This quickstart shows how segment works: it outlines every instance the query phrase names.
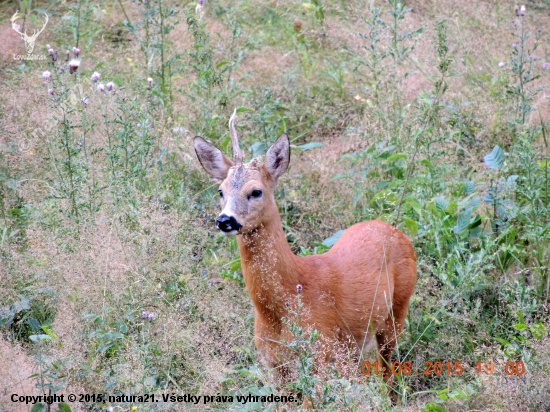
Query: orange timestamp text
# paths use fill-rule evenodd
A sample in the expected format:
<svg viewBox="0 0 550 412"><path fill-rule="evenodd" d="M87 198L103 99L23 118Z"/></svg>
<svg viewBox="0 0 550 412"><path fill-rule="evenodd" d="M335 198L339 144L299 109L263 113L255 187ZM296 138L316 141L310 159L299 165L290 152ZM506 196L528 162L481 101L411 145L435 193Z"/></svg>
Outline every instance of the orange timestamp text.
<svg viewBox="0 0 550 412"><path fill-rule="evenodd" d="M407 376L415 374L418 375L422 372L426 376L437 376L441 375L458 376L464 374L464 366L462 361L425 361L422 368L419 369L417 365L414 365L412 361L396 361L391 364L391 370L394 375L403 375ZM525 374L526 370L524 363L521 361L509 361L502 365L496 365L491 361L486 362L476 362L474 372L487 375L504 375L513 376L511 375L521 376ZM383 369L378 361L374 362L364 361L361 365L361 372L365 375L378 374L383 372Z"/></svg>

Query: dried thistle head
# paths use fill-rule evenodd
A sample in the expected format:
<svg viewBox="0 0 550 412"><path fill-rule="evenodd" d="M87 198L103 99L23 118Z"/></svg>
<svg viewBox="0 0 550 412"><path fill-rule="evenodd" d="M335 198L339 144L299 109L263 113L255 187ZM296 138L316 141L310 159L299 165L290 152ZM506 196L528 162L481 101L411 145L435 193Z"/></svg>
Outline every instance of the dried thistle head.
<svg viewBox="0 0 550 412"><path fill-rule="evenodd" d="M525 14L526 9L525 5L521 5L521 6L516 5L514 8L515 13L517 17L523 17Z"/></svg>
<svg viewBox="0 0 550 412"><path fill-rule="evenodd" d="M69 61L69 66L70 74L71 74L75 73L78 69L80 65L80 60L76 59L73 59Z"/></svg>

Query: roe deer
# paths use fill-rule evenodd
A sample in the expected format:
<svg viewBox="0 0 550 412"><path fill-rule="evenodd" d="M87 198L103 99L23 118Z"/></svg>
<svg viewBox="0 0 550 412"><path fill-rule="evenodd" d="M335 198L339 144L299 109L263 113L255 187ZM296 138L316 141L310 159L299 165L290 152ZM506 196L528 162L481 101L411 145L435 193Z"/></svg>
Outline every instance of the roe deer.
<svg viewBox="0 0 550 412"><path fill-rule="evenodd" d="M255 159L244 165L234 125L236 111L228 122L234 154L233 162L218 149L199 136L194 139L195 151L202 166L211 177L222 182L219 191L222 211L216 221L216 226L226 236L236 235L241 258L244 280L255 309L255 343L265 365L278 371L279 378L285 379L288 372L283 365L287 362L281 343L292 339L282 319L287 313L287 308L299 291L304 307L304 316L300 319L303 325L316 329L327 344L325 355L328 361L338 344L348 348L355 345L358 356L375 335L385 382L393 375L389 367L396 341L402 330L416 279L416 259L411 242L403 233L385 222L375 220L356 224L348 228L330 250L323 254L300 257L293 254L287 242L274 197L274 190L281 175L286 171L290 161L290 143L286 134L281 135L266 153L264 164L259 165Z"/></svg>

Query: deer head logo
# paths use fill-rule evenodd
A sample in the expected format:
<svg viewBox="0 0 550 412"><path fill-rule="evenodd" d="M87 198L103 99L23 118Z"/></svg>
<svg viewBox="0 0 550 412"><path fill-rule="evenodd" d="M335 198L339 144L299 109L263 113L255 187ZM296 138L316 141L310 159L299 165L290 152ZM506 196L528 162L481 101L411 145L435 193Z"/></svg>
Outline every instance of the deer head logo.
<svg viewBox="0 0 550 412"><path fill-rule="evenodd" d="M49 20L48 15L44 13L45 19L43 27L39 31L34 30L32 35L29 36L26 31L22 32L20 30L20 25L15 21L22 16L21 15L18 10L11 18L12 29L16 31L20 35L22 40L24 40L27 53L31 54L33 51L37 37L40 35L45 28Z"/></svg>

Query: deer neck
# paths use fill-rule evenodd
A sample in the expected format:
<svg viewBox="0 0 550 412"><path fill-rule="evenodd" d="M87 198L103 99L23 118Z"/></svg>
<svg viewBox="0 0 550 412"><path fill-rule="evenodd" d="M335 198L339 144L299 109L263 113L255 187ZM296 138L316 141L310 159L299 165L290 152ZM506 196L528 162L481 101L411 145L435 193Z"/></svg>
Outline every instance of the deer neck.
<svg viewBox="0 0 550 412"><path fill-rule="evenodd" d="M279 215L277 210L273 219L254 230L237 238L241 259L244 279L249 293L257 312L267 320L271 321L276 326L280 326L281 318L285 315L286 311L284 306L289 297L296 294L296 286L299 282L298 257L293 254L288 244L284 233Z"/></svg>

